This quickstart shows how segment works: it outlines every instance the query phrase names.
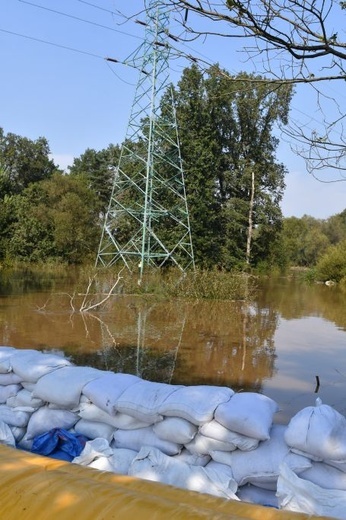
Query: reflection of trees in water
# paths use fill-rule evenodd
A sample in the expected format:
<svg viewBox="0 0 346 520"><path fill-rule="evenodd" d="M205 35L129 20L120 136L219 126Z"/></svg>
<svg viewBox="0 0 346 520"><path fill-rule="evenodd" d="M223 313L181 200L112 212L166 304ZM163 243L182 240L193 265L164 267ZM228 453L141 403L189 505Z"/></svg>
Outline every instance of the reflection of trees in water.
<svg viewBox="0 0 346 520"><path fill-rule="evenodd" d="M289 279L285 278L280 279L274 278L266 280L262 285L258 298L261 305L271 307L281 314L283 318L288 320L301 318L311 316L323 318L333 323L338 327L346 331L346 292L337 286L329 287L323 284L308 284L298 277L293 277Z"/></svg>
<svg viewBox="0 0 346 520"><path fill-rule="evenodd" d="M227 302L195 302L177 301L153 303L139 298L124 299L117 305L117 318L114 323L104 322L102 326L103 340L103 348L96 353L72 355L77 364L96 366L103 369L136 374L145 379L180 384L198 384L225 385L237 389L260 391L263 379L272 377L274 369L275 351L273 339L277 324L277 315L269 309L243 303Z"/></svg>
<svg viewBox="0 0 346 520"><path fill-rule="evenodd" d="M67 270L66 273L59 271L56 273L53 268L51 271L34 271L29 268L25 268L21 269L10 269L2 271L0 269L0 294L3 296L25 294L33 292L45 292L57 290L60 288L63 283L65 286L67 282L75 283L76 277L76 272L71 269Z"/></svg>

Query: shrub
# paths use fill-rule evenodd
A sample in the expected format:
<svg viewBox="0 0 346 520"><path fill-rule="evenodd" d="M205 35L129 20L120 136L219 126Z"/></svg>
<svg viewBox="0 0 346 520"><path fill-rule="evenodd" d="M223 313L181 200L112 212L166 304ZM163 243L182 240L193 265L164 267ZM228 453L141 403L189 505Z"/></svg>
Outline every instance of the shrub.
<svg viewBox="0 0 346 520"><path fill-rule="evenodd" d="M331 280L339 282L346 277L346 240L345 240L334 246L329 247L323 256L321 257L316 266L316 270L317 278L322 281Z"/></svg>

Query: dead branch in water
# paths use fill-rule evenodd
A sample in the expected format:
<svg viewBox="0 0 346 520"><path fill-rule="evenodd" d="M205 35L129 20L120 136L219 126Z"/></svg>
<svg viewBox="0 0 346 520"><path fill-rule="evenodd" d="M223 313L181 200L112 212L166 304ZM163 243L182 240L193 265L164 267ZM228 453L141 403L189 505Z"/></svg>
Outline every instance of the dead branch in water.
<svg viewBox="0 0 346 520"><path fill-rule="evenodd" d="M123 277L121 275L122 270L118 274L116 280L108 292L103 299L95 303L94 304L92 300L88 299L90 292L91 287L96 277L96 273L93 277L89 277L89 281L88 286L81 305L78 312L85 313L89 312L98 308L107 302L112 295L115 288Z"/></svg>

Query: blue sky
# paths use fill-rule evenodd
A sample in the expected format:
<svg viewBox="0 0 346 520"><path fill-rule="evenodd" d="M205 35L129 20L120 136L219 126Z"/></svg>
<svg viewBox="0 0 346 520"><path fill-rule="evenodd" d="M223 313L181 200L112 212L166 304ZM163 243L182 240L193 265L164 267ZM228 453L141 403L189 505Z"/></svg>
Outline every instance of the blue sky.
<svg viewBox="0 0 346 520"><path fill-rule="evenodd" d="M106 147L111 143L121 143L125 135L138 74L136 70L126 65L109 63L103 58L110 57L123 61L141 44L144 28L135 22L135 18L144 20L142 0L0 0L0 64L1 68L0 125L6 133L11 132L33 139L43 136L48 140L52 156L57 164L64 168L68 166L88 148L99 150ZM317 218L325 218L346 209L346 182L320 183L307 173L304 161L292 151L289 143L283 141L278 149L277 159L286 165L289 172L286 178L286 190L282 206L284 216L309 214ZM253 65L246 61L239 42L210 39L206 41L192 42L180 50L211 62L217 61L233 74L244 70L253 71ZM309 87L305 86L299 89L292 103L292 115L317 124L321 116L313 103ZM172 60L172 80L177 81L183 68L190 65L188 61L181 58ZM173 20L170 31L178 33L178 25ZM331 179L331 173L326 172L323 179ZM125 17L137 14L132 18Z"/></svg>

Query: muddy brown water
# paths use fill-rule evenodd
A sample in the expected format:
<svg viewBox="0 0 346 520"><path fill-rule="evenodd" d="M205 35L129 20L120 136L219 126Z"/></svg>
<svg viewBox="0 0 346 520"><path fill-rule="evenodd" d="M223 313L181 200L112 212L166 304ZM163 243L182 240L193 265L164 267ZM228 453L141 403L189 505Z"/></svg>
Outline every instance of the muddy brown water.
<svg viewBox="0 0 346 520"><path fill-rule="evenodd" d="M328 287L324 285L307 285L296 279L275 278L262 281L257 294L252 303L221 301L187 301L183 300L157 301L153 298L116 295L103 311L85 314L73 311L70 296L74 291L74 277L37 277L23 273L9 275L0 274L0 344L21 348L61 351L79 365L136 374L148 380L190 385L225 385L237 390L260 392L276 400L281 408L275 421L286 423L299 409L314 404L317 396L346 416L346 294L337 287Z"/></svg>

